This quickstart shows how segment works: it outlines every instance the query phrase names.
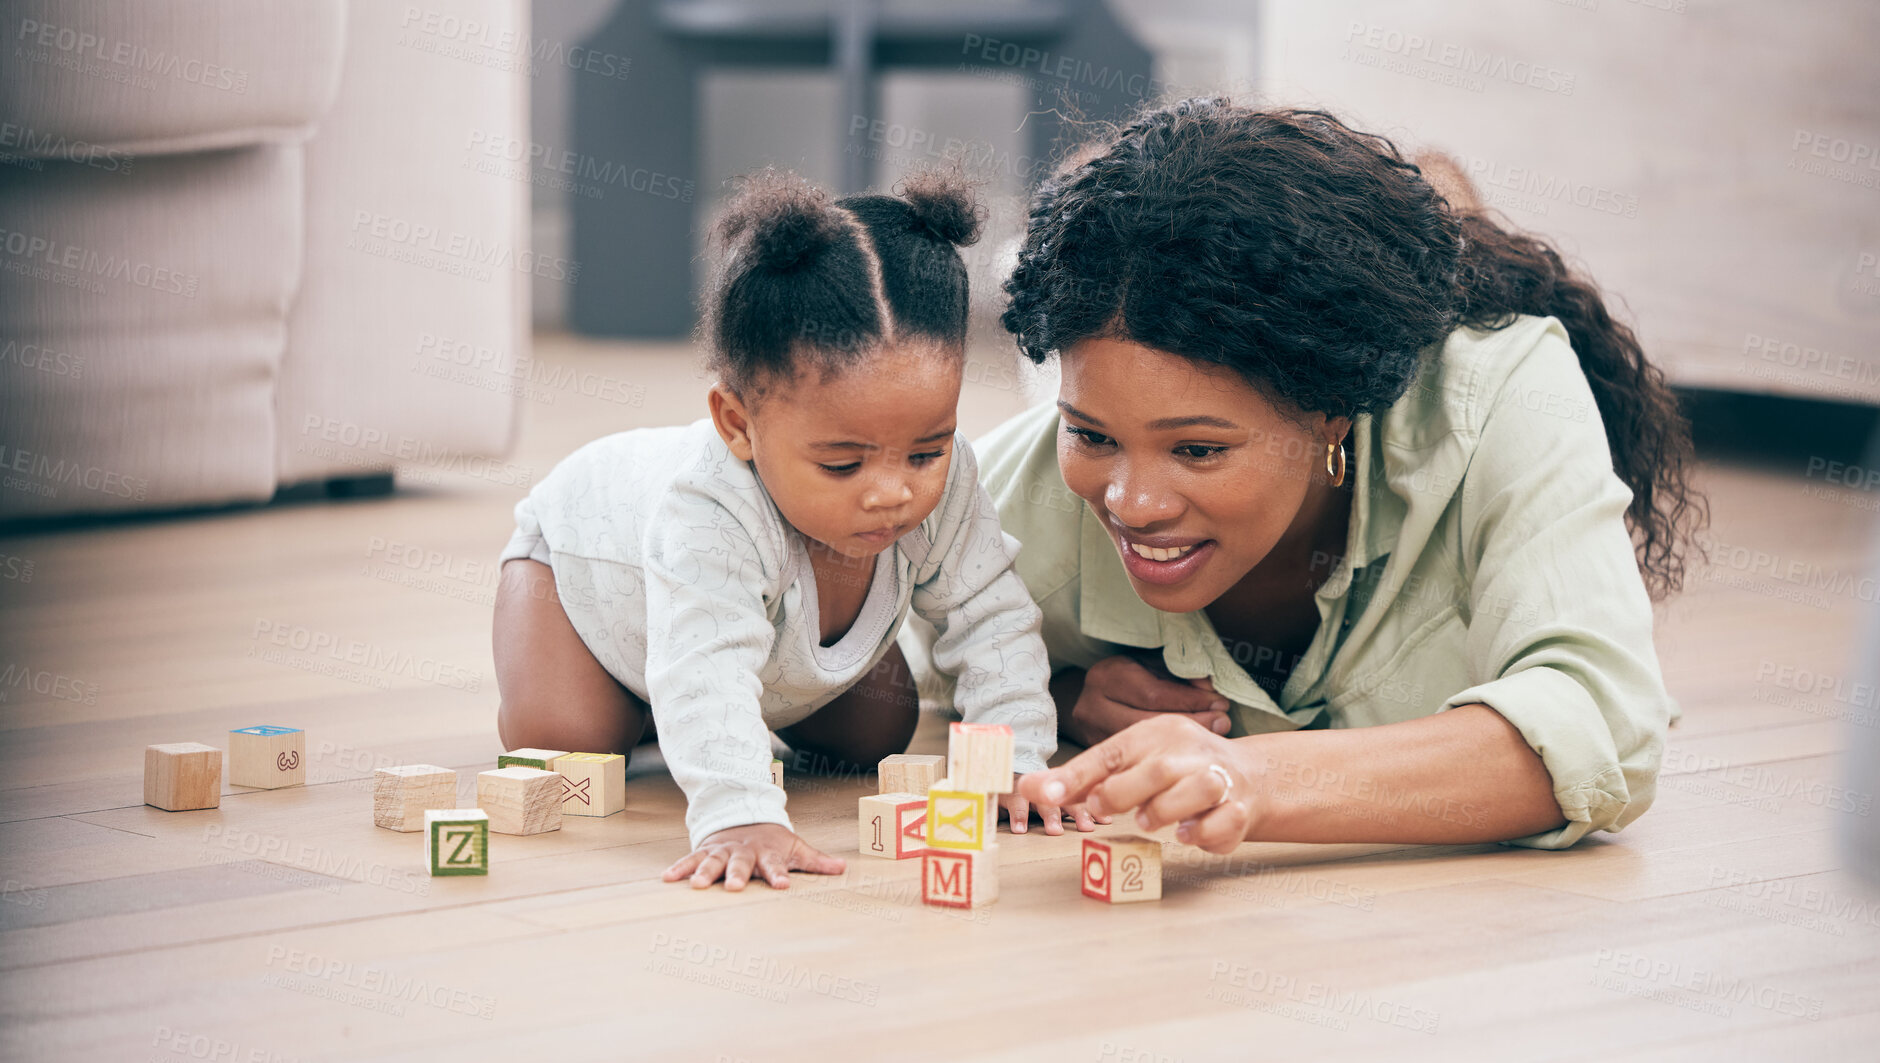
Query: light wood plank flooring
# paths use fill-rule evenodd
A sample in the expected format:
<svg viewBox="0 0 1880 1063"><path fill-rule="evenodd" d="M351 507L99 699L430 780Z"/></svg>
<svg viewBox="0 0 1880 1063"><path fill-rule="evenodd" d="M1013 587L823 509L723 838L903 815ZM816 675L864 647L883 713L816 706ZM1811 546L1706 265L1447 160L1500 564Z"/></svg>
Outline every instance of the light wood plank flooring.
<svg viewBox="0 0 1880 1063"><path fill-rule="evenodd" d="M847 875L735 895L659 883L658 872L684 851L681 797L654 758L635 765L625 814L530 838L495 837L488 879L427 879L417 838L372 827L368 781L375 766L426 761L459 769L466 802L498 751L488 625L495 565L520 487L420 468L394 498L286 506L0 538L0 553L32 563L30 579L0 579L0 854L0 1055L19 1060L1039 1060L1870 1059L1880 1035L1880 900L1838 870L1830 807L1847 714L1876 715L1782 686L1785 667L1845 676L1861 605L1851 594L1784 601L1781 584L1719 564L1661 613L1658 649L1682 707L1657 805L1632 828L1561 853L1501 849L1247 844L1229 860L1169 844L1164 901L1112 909L1079 896L1075 836L1003 838L1001 901L972 915L923 909L913 866L855 857L855 802L866 782L792 776L790 808L811 841L852 861ZM703 410L702 383L685 346L615 346L546 336L539 357L645 386L644 406L620 406L557 387L528 400L516 463L537 479L579 442L619 428L689 419ZM1718 541L1857 573L1874 516L1857 493L1806 494L1807 481L1766 472L1707 467ZM143 746L160 741L224 742L227 729L260 722L308 729L309 785L275 792L227 791L218 810L170 814L139 804ZM992 360L974 370L962 422L976 434L1024 404L1010 369ZM915 749L939 750L942 732L928 719Z"/></svg>

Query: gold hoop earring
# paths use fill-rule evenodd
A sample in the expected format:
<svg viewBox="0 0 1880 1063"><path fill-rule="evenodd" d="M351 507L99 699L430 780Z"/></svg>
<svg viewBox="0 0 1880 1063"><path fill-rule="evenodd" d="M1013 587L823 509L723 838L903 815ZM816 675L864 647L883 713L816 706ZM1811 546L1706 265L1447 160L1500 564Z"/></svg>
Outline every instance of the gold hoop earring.
<svg viewBox="0 0 1880 1063"><path fill-rule="evenodd" d="M1347 472L1347 463L1345 451L1341 443L1328 443L1325 464L1327 474L1331 486L1336 487L1342 486ZM1334 456L1336 461L1334 466Z"/></svg>

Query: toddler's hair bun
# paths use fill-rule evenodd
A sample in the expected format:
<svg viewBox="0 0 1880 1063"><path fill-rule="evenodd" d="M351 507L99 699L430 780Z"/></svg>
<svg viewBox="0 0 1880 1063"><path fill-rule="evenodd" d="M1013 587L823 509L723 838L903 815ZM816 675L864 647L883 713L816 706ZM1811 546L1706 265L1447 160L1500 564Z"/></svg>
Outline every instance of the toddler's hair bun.
<svg viewBox="0 0 1880 1063"><path fill-rule="evenodd" d="M970 246L978 239L984 215L975 198L972 184L960 174L939 169L910 176L903 183L901 197L908 207L916 227L956 246Z"/></svg>
<svg viewBox="0 0 1880 1063"><path fill-rule="evenodd" d="M794 174L768 169L747 178L742 189L727 207L719 223L720 237L729 243L744 235L745 252L751 265L777 272L787 272L811 263L847 235L847 224L831 207L825 195Z"/></svg>

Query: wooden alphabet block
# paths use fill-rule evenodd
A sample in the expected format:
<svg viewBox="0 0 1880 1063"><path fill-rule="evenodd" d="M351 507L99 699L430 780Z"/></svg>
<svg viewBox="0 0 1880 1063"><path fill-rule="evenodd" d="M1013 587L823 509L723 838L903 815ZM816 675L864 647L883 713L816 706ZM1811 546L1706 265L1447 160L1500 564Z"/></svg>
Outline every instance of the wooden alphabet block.
<svg viewBox="0 0 1880 1063"><path fill-rule="evenodd" d="M424 812L425 861L430 874L436 876L488 875L488 838L491 820L483 809L431 809Z"/></svg>
<svg viewBox="0 0 1880 1063"><path fill-rule="evenodd" d="M1085 838L1082 847L1082 890L1085 895L1113 904L1161 899L1162 844L1156 840L1136 835L1121 835L1099 838Z"/></svg>
<svg viewBox="0 0 1880 1063"><path fill-rule="evenodd" d="M900 793L925 794L946 772L946 757L937 755L894 754L881 760L878 769L879 779L878 794Z"/></svg>
<svg viewBox="0 0 1880 1063"><path fill-rule="evenodd" d="M971 909L989 905L998 899L997 846L984 849L958 852L930 849L922 852L922 900L926 905Z"/></svg>
<svg viewBox="0 0 1880 1063"><path fill-rule="evenodd" d="M1013 787L1013 736L1009 725L971 724L956 722L950 725L947 777L956 789L989 793L1009 793Z"/></svg>
<svg viewBox="0 0 1880 1063"><path fill-rule="evenodd" d="M575 752L562 755L553 762L552 770L563 776L563 800L561 810L564 815L605 817L624 810L624 776L626 759L623 755Z"/></svg>
<svg viewBox="0 0 1880 1063"><path fill-rule="evenodd" d="M269 789L305 784L305 733L301 729L267 725L257 725L229 731L229 780L232 785Z"/></svg>
<svg viewBox="0 0 1880 1063"><path fill-rule="evenodd" d="M771 782L780 788L784 786L784 769L783 762L779 759L773 759L770 769L771 773Z"/></svg>
<svg viewBox="0 0 1880 1063"><path fill-rule="evenodd" d="M859 851L865 855L897 860L918 857L926 848L924 840L925 817L928 800L926 796L912 793L889 793L860 797L859 802Z"/></svg>
<svg viewBox="0 0 1880 1063"><path fill-rule="evenodd" d="M453 809L457 804L458 775L454 770L433 765L419 764L377 769L374 774L374 822L376 826L403 832L414 832L424 829L428 810Z"/></svg>
<svg viewBox="0 0 1880 1063"><path fill-rule="evenodd" d="M557 758L568 755L568 751L547 750L531 748L521 748L499 755L497 762L498 769L514 766L519 766L544 770L553 770L551 765Z"/></svg>
<svg viewBox="0 0 1880 1063"><path fill-rule="evenodd" d="M198 810L218 807L222 770L222 751L216 747L193 742L148 745L146 749L144 779L144 803L169 811Z"/></svg>
<svg viewBox="0 0 1880 1063"><path fill-rule="evenodd" d="M993 821L989 816L991 804L987 793L957 790L948 779L942 779L928 792L924 837L925 844L933 848L953 850L979 850L988 847Z"/></svg>
<svg viewBox="0 0 1880 1063"><path fill-rule="evenodd" d="M477 805L489 814L489 830L496 833L527 835L560 829L563 797L563 778L558 772L519 766L512 766L479 773L477 779Z"/></svg>

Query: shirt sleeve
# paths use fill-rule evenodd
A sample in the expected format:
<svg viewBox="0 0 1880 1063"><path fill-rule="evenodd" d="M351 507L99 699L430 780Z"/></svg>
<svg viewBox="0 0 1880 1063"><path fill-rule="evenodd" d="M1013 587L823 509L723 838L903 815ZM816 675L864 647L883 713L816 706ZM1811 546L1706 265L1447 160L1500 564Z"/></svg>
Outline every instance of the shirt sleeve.
<svg viewBox="0 0 1880 1063"><path fill-rule="evenodd" d="M644 565L648 618L646 675L649 699L663 757L687 799L686 825L694 848L717 830L762 822L790 827L783 790L770 782L770 735L762 716L760 670L773 649L777 633L766 609L765 588L769 586L758 545L765 535L754 516L744 519L708 491L681 481L674 486L648 525Z"/></svg>
<svg viewBox="0 0 1880 1063"><path fill-rule="evenodd" d="M1021 774L1044 769L1056 746L1056 710L1048 689L1049 661L1039 630L1041 614L1013 566L1021 544L1003 531L989 494L978 482L974 453L964 439L957 439L947 493L942 502L932 542L911 599L912 609L936 629L931 653L935 668L954 677L954 705L967 723L1009 724L1014 734L1014 770Z"/></svg>
<svg viewBox="0 0 1880 1063"><path fill-rule="evenodd" d="M1438 711L1473 703L1487 704L1513 724L1544 762L1566 825L1511 842L1535 848L1565 848L1593 830L1619 831L1652 804L1672 705L1661 678L1652 640L1652 611L1623 517L1632 493L1613 471L1605 434L1591 391L1563 332L1554 324L1512 369L1493 397L1460 493L1462 568L1469 582L1467 662L1474 685L1449 697Z"/></svg>

